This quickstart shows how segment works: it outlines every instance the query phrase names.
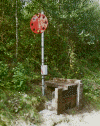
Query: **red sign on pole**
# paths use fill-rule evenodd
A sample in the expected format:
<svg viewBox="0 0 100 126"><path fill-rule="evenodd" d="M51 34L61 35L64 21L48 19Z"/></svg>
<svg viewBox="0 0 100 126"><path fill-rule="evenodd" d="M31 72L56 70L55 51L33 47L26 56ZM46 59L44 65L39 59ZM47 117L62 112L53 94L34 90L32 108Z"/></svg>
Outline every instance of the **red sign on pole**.
<svg viewBox="0 0 100 126"><path fill-rule="evenodd" d="M33 32L37 34L42 33L46 30L48 23L47 17L43 14L39 13L39 14L34 15L31 20L30 23L30 27Z"/></svg>

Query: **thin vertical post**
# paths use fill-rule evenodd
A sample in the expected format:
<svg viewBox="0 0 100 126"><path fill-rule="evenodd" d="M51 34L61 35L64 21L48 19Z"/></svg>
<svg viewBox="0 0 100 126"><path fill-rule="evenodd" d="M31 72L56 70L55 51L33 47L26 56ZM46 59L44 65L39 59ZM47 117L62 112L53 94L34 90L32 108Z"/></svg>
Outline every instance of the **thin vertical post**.
<svg viewBox="0 0 100 126"><path fill-rule="evenodd" d="M41 35L41 57L42 65L44 65L44 31ZM42 94L44 97L44 75L42 75ZM41 14L44 14L42 11Z"/></svg>
<svg viewBox="0 0 100 126"><path fill-rule="evenodd" d="M77 106L79 110L79 104L80 100L79 102L80 97L79 99L80 95L79 97L80 93L79 95L80 89L80 83L78 83L77 88Z"/></svg>
<svg viewBox="0 0 100 126"><path fill-rule="evenodd" d="M16 1L16 58L17 60L18 52L18 23L17 10L17 0Z"/></svg>

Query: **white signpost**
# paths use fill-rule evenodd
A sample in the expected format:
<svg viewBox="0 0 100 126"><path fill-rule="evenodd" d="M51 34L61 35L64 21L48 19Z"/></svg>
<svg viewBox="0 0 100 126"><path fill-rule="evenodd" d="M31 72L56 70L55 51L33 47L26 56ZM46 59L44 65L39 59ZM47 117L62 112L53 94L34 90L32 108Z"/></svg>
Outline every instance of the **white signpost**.
<svg viewBox="0 0 100 126"><path fill-rule="evenodd" d="M44 88L45 90L44 81L44 75L47 75L47 65L44 65L44 31L46 30L48 23L48 21L46 17L42 11L41 14L39 13L33 16L30 22L30 27L32 31L33 32L37 34L41 33L41 61L42 63L41 68L42 82L42 93L44 96Z"/></svg>
<svg viewBox="0 0 100 126"><path fill-rule="evenodd" d="M47 65L44 65L44 31L41 35L41 61L42 63L41 68L42 82L42 91L43 97L45 94L45 90L44 79L44 75L47 75ZM40 14L45 14L43 12Z"/></svg>

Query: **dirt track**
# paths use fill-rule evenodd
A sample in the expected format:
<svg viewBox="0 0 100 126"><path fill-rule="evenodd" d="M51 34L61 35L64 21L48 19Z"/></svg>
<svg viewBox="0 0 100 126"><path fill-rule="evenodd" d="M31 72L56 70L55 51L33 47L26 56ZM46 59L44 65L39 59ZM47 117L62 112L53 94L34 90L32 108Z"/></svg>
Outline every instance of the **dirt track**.
<svg viewBox="0 0 100 126"><path fill-rule="evenodd" d="M40 115L42 115L42 117L41 117L43 120L42 124L39 126L100 126L100 110L96 111L97 110L93 110L91 109L90 111L89 107L85 107L83 110L77 111L72 110L72 112L71 111L71 109L68 115L68 113L66 114L62 114L58 115L57 116L56 111L52 111L48 110L45 109L45 110L40 111ZM72 114L74 112L76 113Z"/></svg>

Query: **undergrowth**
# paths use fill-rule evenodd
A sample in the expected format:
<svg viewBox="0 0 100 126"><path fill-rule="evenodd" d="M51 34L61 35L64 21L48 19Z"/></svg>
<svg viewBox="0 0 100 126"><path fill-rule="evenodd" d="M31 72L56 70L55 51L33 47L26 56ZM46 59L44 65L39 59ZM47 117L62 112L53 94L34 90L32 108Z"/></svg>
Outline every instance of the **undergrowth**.
<svg viewBox="0 0 100 126"><path fill-rule="evenodd" d="M40 105L41 108L39 109L43 109L42 107L45 101L45 99L40 92L41 92L39 87L38 86L34 86L33 90L34 91L30 93L26 92L28 93L23 92L19 91L21 92L16 91L6 90L1 89L0 91L1 93L1 99L0 110L1 108L0 114L1 118L0 123L1 126L7 126L12 125L10 126L14 125L14 121L17 120L21 119L25 121L26 123L28 122L32 122L30 123L36 124L40 123L40 117L38 113L38 109Z"/></svg>
<svg viewBox="0 0 100 126"><path fill-rule="evenodd" d="M1 119L0 120L0 125L3 126L7 126L12 125L14 126L15 120L20 118L21 119L27 121L25 122L30 122L34 124L39 124L40 122L40 117L37 111L43 108L43 105L46 99L42 96L41 88L38 85L38 83L41 78L40 74L35 72L34 69L30 68L30 65L28 66L24 64L20 63L15 64L17 65L12 65L9 69L9 67L10 66L3 62L0 62L0 91L1 95L0 112ZM90 65L86 59L81 59L78 64L78 60L77 62L77 65L75 66L74 73L66 70L65 71L65 75L62 73L64 73L64 69L63 72L62 72L57 69L53 69L53 71L49 71L52 73L49 73L47 77L45 77L45 81L47 78L47 80L51 79L56 76L62 78L66 78L66 75L68 80L69 79L81 79L84 86L83 87L83 93L86 101L92 105L97 109L100 109L100 70L96 63L92 64L95 66ZM57 75L56 73L59 71L59 73ZM67 73L71 73L68 75L67 77ZM26 70L26 66L28 67Z"/></svg>
<svg viewBox="0 0 100 126"><path fill-rule="evenodd" d="M96 70L94 71L90 71L90 74L86 73L88 74L84 74L86 75L82 78L82 82L84 86L83 87L83 91L85 99L93 106L95 107L95 108L100 110L100 71Z"/></svg>

